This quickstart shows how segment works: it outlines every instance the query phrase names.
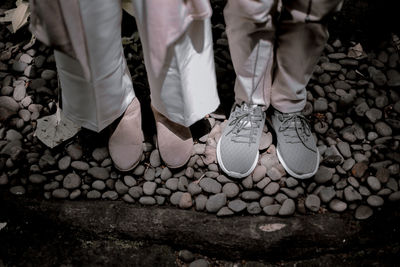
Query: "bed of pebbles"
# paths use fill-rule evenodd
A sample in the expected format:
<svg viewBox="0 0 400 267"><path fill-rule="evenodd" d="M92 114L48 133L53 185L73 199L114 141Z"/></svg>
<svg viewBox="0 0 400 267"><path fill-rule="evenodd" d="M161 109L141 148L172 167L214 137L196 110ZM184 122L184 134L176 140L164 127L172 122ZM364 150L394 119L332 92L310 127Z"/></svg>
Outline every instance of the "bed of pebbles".
<svg viewBox="0 0 400 267"><path fill-rule="evenodd" d="M303 112L311 120L321 157L321 165L315 177L305 180L297 180L287 175L277 160L274 135L265 126L260 147L259 163L251 175L241 180L230 179L220 169L216 161L216 145L226 122L224 115L212 114L206 119L211 126L210 132L198 139L194 147L192 156L185 168L178 170L171 170L164 166L154 142L145 142L142 162L132 172L122 173L114 168L105 143L89 151L78 137L51 151L34 136L37 119L55 112L58 89L57 75L52 51L37 42L34 46L9 42L11 35L4 26L0 32L0 188L6 188L14 195L23 195L30 191L38 191L47 199L91 199L122 200L143 205L173 205L181 208L214 213L218 216L228 216L240 214L256 214L288 216L298 213L342 212L352 209L357 219L366 219L387 202L400 201L400 149L400 66L399 53L390 42L385 42L375 51L360 53L337 39L329 43L319 61L308 87L307 104ZM234 75L223 24L214 24L213 29L215 44L216 66L220 95L232 99ZM146 84L142 57L134 53L139 44L125 46L129 65L134 67L133 78Z"/></svg>

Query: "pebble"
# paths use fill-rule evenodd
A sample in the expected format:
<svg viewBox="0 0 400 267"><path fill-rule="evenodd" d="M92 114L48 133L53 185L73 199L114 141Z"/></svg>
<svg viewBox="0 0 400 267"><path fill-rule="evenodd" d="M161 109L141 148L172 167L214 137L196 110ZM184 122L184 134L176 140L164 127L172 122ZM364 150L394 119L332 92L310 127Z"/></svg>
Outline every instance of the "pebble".
<svg viewBox="0 0 400 267"><path fill-rule="evenodd" d="M92 155L93 159L97 161L97 162L101 162L109 156L108 148L106 147L102 147L100 148L95 148L92 153Z"/></svg>
<svg viewBox="0 0 400 267"><path fill-rule="evenodd" d="M367 219L373 215L373 210L368 206L365 205L361 205L356 209L355 214L355 218L359 220L363 220Z"/></svg>
<svg viewBox="0 0 400 267"><path fill-rule="evenodd" d="M344 194L346 201L351 202L355 201L362 200L362 196L351 186L347 186L344 190Z"/></svg>
<svg viewBox="0 0 400 267"><path fill-rule="evenodd" d="M14 100L19 102L20 101L24 98L25 98L26 94L26 88L24 84L24 83L20 84L19 84L14 88L13 95Z"/></svg>
<svg viewBox="0 0 400 267"><path fill-rule="evenodd" d="M332 169L324 166L320 166L314 177L314 180L318 183L323 184L321 183L325 183L331 180L334 172L333 171Z"/></svg>
<svg viewBox="0 0 400 267"><path fill-rule="evenodd" d="M80 187L81 183L82 182L80 177L76 174L74 173L70 173L66 175L63 181L63 187L67 189L75 189Z"/></svg>
<svg viewBox="0 0 400 267"><path fill-rule="evenodd" d="M155 182L152 182L148 181L143 184L143 193L146 195L153 195L155 192L157 185Z"/></svg>
<svg viewBox="0 0 400 267"><path fill-rule="evenodd" d="M183 209L187 209L191 207L192 207L193 203L191 194L189 193L183 193L180 199L179 203L179 207Z"/></svg>
<svg viewBox="0 0 400 267"><path fill-rule="evenodd" d="M95 178L97 179L104 180L105 180L110 177L110 175L108 169L101 167L92 167L88 169L88 174L89 174ZM71 158L73 158L72 155Z"/></svg>
<svg viewBox="0 0 400 267"><path fill-rule="evenodd" d="M63 188L59 189L55 189L52 193L52 195L54 198L63 199L67 198L69 195L69 191Z"/></svg>
<svg viewBox="0 0 400 267"><path fill-rule="evenodd" d="M105 189L106 185L104 182L104 181L101 180L97 180L92 183L92 188L97 190L101 191Z"/></svg>
<svg viewBox="0 0 400 267"><path fill-rule="evenodd" d="M129 187L124 184L121 180L117 180L115 183L115 190L119 193L117 194L123 195L127 193L128 193L129 189Z"/></svg>
<svg viewBox="0 0 400 267"><path fill-rule="evenodd" d="M76 144L70 144L66 149L67 154L71 157L72 160L80 160L83 155L82 147L80 145Z"/></svg>
<svg viewBox="0 0 400 267"><path fill-rule="evenodd" d="M147 181L154 181L155 179L155 169L150 167L151 168L147 168L144 173L144 179Z"/></svg>
<svg viewBox="0 0 400 267"><path fill-rule="evenodd" d="M104 192L102 195L102 199L117 200L118 198L118 193L114 191L109 190L109 191Z"/></svg>
<svg viewBox="0 0 400 267"><path fill-rule="evenodd" d="M224 217L234 215L234 212L227 207L222 207L217 213L216 215L219 217Z"/></svg>
<svg viewBox="0 0 400 267"><path fill-rule="evenodd" d="M379 207L383 205L384 203L384 199L381 197L376 195L372 195L367 198L367 202L370 206L375 207Z"/></svg>
<svg viewBox="0 0 400 267"><path fill-rule="evenodd" d="M185 176L181 176L178 180L178 190L185 192L187 191L188 183L188 181L186 177Z"/></svg>
<svg viewBox="0 0 400 267"><path fill-rule="evenodd" d="M248 191L243 191L241 195L241 198L244 200L249 201L256 200L261 199L259 198L263 195L258 191L250 190Z"/></svg>
<svg viewBox="0 0 400 267"><path fill-rule="evenodd" d="M273 216L277 215L280 209L281 209L281 205L279 204L271 204L273 205L268 205L263 208L263 211L266 215Z"/></svg>
<svg viewBox="0 0 400 267"><path fill-rule="evenodd" d="M40 184L46 181L47 180L46 176L39 174L33 174L29 176L29 181L34 184Z"/></svg>
<svg viewBox="0 0 400 267"><path fill-rule="evenodd" d="M164 167L166 168L163 168L161 173L160 178L164 181L165 181L172 177L172 173L168 167Z"/></svg>
<svg viewBox="0 0 400 267"><path fill-rule="evenodd" d="M344 202L338 199L333 199L333 200L329 202L329 208L336 212L342 212L346 210L347 208L347 203Z"/></svg>
<svg viewBox="0 0 400 267"><path fill-rule="evenodd" d="M156 203L156 202L155 198L148 196L142 196L141 198L140 196L139 202L140 204L145 205L155 205Z"/></svg>
<svg viewBox="0 0 400 267"><path fill-rule="evenodd" d="M170 190L166 188L157 188L156 191L156 193L162 196L170 196L171 194L171 190Z"/></svg>
<svg viewBox="0 0 400 267"><path fill-rule="evenodd" d="M69 198L72 200L76 199L81 196L82 193L80 189L76 189L74 190L70 193Z"/></svg>
<svg viewBox="0 0 400 267"><path fill-rule="evenodd" d="M382 187L380 182L377 178L373 176L369 176L367 179L367 182L370 188L374 191L379 191L381 188Z"/></svg>
<svg viewBox="0 0 400 267"><path fill-rule="evenodd" d="M209 267L209 265L208 261L207 261L204 259L198 259L189 264L189 267Z"/></svg>
<svg viewBox="0 0 400 267"><path fill-rule="evenodd" d="M314 212L317 212L319 210L321 202L318 196L313 194L309 195L308 195L305 202L305 206L310 210Z"/></svg>
<svg viewBox="0 0 400 267"><path fill-rule="evenodd" d="M375 123L375 128L378 134L382 136L391 136L392 134L392 130L390 126L384 122L382 121Z"/></svg>
<svg viewBox="0 0 400 267"><path fill-rule="evenodd" d="M143 190L142 187L137 186L133 186L135 187L131 187L128 191L128 194L134 198L136 199L140 198L143 194Z"/></svg>
<svg viewBox="0 0 400 267"><path fill-rule="evenodd" d="M246 209L247 206L245 202L239 199L234 199L236 200L233 200L228 203L228 207L233 211L237 213L241 212Z"/></svg>
<svg viewBox="0 0 400 267"><path fill-rule="evenodd" d="M178 182L179 182L178 178L171 178L166 181L165 186L169 189L173 191L176 191L178 188Z"/></svg>
<svg viewBox="0 0 400 267"><path fill-rule="evenodd" d="M260 205L262 208L268 205L269 205L273 204L274 200L274 198L269 196L263 196L260 200Z"/></svg>
<svg viewBox="0 0 400 267"><path fill-rule="evenodd" d="M14 186L10 188L10 193L12 193L14 195L24 195L26 193L26 189L22 186Z"/></svg>
<svg viewBox="0 0 400 267"><path fill-rule="evenodd" d="M180 192L178 191L179 192L175 192L170 196L170 200L171 204L175 205L179 205L181 197L182 197L183 193L184 192Z"/></svg>
<svg viewBox="0 0 400 267"><path fill-rule="evenodd" d="M17 113L20 108L19 104L12 98L8 96L0 96L0 121L4 121L6 120Z"/></svg>
<svg viewBox="0 0 400 267"><path fill-rule="evenodd" d="M258 182L266 176L267 170L265 166L261 165L257 165L257 166L254 170L252 175L253 181L257 183Z"/></svg>
<svg viewBox="0 0 400 267"><path fill-rule="evenodd" d="M288 216L294 214L295 210L295 202L291 199L286 199L283 203L279 210L279 212L278 214L282 216Z"/></svg>
<svg viewBox="0 0 400 267"><path fill-rule="evenodd" d="M274 195L278 192L280 188L279 184L275 182L273 182L269 183L263 190L264 194L269 195Z"/></svg>
<svg viewBox="0 0 400 267"><path fill-rule="evenodd" d="M160 166L161 165L161 161L160 157L159 150L155 149L157 150L153 150L150 155L150 162L151 166L153 166L155 168Z"/></svg>
<svg viewBox="0 0 400 267"><path fill-rule="evenodd" d="M247 205L247 211L248 213L253 215L261 213L262 210L260 206L259 202L252 202Z"/></svg>
<svg viewBox="0 0 400 267"><path fill-rule="evenodd" d="M206 203L206 209L208 212L215 213L225 205L227 201L226 195L223 193L220 193L210 196Z"/></svg>
<svg viewBox="0 0 400 267"><path fill-rule="evenodd" d="M221 184L214 179L208 178L207 177L202 179L201 180L199 183L200 186L205 192L215 194L220 193L222 188Z"/></svg>
<svg viewBox="0 0 400 267"><path fill-rule="evenodd" d="M128 203L133 203L136 201L128 194L126 194L122 196L122 200L123 200Z"/></svg>
<svg viewBox="0 0 400 267"><path fill-rule="evenodd" d="M123 179L125 184L129 187L132 187L136 185L137 183L134 177L127 175L125 175Z"/></svg>
<svg viewBox="0 0 400 267"><path fill-rule="evenodd" d="M357 162L353 167L351 171L352 175L356 177L356 178L360 178L364 176L365 172L368 170L368 165L366 163L362 162Z"/></svg>
<svg viewBox="0 0 400 267"><path fill-rule="evenodd" d="M240 190L238 185L234 183L226 183L222 188L222 192L226 194L227 198L232 198L236 197L239 193Z"/></svg>
<svg viewBox="0 0 400 267"><path fill-rule="evenodd" d="M199 195L195 198L195 206L196 210L201 211L205 209L207 200L208 198L204 195L201 194Z"/></svg>
<svg viewBox="0 0 400 267"><path fill-rule="evenodd" d="M201 187L196 183L195 182L191 182L188 186L187 189L189 193L193 196L200 194L202 191Z"/></svg>
<svg viewBox="0 0 400 267"><path fill-rule="evenodd" d="M67 155L67 156L62 157L58 162L58 168L61 170L65 170L69 168L71 161L71 157Z"/></svg>
<svg viewBox="0 0 400 267"><path fill-rule="evenodd" d="M145 171L145 167L143 165L139 165L134 169L133 174L136 176L141 176L143 175Z"/></svg>
<svg viewBox="0 0 400 267"><path fill-rule="evenodd" d="M178 253L179 260L180 259L185 262L187 262L185 263L192 262L194 259L194 254L188 250L180 250Z"/></svg>
<svg viewBox="0 0 400 267"><path fill-rule="evenodd" d="M97 199L101 198L101 193L99 191L95 190L93 190L89 191L86 195L86 197L89 199Z"/></svg>

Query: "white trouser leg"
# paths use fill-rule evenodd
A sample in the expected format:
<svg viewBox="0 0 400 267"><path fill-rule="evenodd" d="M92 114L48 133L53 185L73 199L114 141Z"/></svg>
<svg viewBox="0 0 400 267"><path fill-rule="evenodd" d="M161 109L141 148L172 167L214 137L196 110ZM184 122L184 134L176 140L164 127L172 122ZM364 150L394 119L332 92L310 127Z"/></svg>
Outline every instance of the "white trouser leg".
<svg viewBox="0 0 400 267"><path fill-rule="evenodd" d="M120 1L98 0L95 4L89 0L80 0L80 7L86 42L86 47L89 59L88 60L91 76L89 80L84 77L80 63L76 60L60 52L55 51L56 64L60 79L62 90L62 94L63 112L71 119L83 127L96 131L100 131L110 124L122 114L130 103L135 97L129 72L124 57L121 39L121 25L122 13Z"/></svg>

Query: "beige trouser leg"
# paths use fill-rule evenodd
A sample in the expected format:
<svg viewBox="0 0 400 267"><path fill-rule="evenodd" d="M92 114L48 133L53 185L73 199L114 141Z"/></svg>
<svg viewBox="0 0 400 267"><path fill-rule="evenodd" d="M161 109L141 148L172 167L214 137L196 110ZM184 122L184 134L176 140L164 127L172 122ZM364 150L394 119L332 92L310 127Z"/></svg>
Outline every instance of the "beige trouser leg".
<svg viewBox="0 0 400 267"><path fill-rule="evenodd" d="M248 0L229 0L224 12L232 58L237 76L235 87L236 101L264 105L266 109L270 105L282 112L293 112L303 110L306 100L306 86L310 78L314 67L324 47L328 37L328 33L322 20L341 5L341 0L282 0L283 8L282 17L277 23L275 32L273 18L276 13L277 1L271 0L252 1ZM261 64L260 60L265 60Z"/></svg>
<svg viewBox="0 0 400 267"><path fill-rule="evenodd" d="M87 51L89 59L90 78L86 78L83 74L82 68L78 60L72 58L60 52L55 51L56 64L60 79L62 90L62 95L63 111L67 116L80 125L86 128L96 131L100 131L110 124L122 114L130 103L135 97L130 76L128 71L123 52L121 37L121 27L122 11L120 1L98 0L95 5L91 0L80 0L79 3Z"/></svg>

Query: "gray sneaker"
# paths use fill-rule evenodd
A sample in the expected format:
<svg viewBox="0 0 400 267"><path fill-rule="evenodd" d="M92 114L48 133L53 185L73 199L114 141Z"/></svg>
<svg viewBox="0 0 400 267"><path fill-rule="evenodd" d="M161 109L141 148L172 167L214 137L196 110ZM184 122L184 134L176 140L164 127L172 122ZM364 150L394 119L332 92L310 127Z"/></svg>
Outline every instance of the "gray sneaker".
<svg viewBox="0 0 400 267"><path fill-rule="evenodd" d="M234 178L242 178L248 176L253 171L257 164L259 155L259 145L261 136L265 121L265 113L260 106L255 105L251 106L244 103L240 106L236 105L231 112L228 122L217 145L217 156L218 162L221 168L225 173Z"/></svg>
<svg viewBox="0 0 400 267"><path fill-rule="evenodd" d="M317 172L319 164L319 153L307 119L300 112L292 113L282 113L276 110L275 110L273 115L271 116L272 124L277 137L277 153L279 160L289 174L294 177L300 179L304 179L312 177Z"/></svg>

